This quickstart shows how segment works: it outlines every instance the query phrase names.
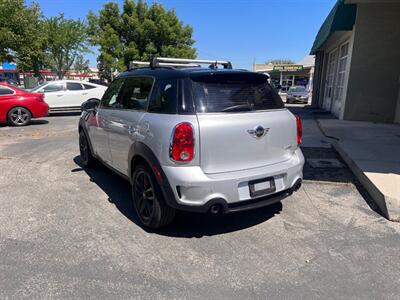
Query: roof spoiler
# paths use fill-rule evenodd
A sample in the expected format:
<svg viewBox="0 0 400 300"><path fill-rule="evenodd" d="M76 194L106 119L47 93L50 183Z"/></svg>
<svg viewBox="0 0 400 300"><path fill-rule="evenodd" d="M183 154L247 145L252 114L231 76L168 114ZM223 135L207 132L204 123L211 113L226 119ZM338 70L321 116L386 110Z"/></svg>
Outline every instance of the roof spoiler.
<svg viewBox="0 0 400 300"><path fill-rule="evenodd" d="M199 67L203 64L208 64L210 69L217 69L218 65L222 65L224 69L232 69L232 65L230 61L216 60L205 60L191 59L173 58L157 57L153 57L150 62L132 61L129 64L129 69L135 69L143 67L149 67L153 69L161 67L180 68L191 67Z"/></svg>

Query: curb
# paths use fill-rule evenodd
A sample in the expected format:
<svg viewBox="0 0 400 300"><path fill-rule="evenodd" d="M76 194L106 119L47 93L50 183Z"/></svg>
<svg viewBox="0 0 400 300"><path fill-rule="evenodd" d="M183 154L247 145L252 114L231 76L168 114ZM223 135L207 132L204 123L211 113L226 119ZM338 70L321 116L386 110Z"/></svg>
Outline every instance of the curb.
<svg viewBox="0 0 400 300"><path fill-rule="evenodd" d="M398 205L396 199L391 199L390 197L386 197L375 185L364 173L358 166L354 161L343 149L338 141L332 142L332 146L346 163L352 172L356 177L369 194L385 218L391 221L400 221L400 213L398 208L396 208Z"/></svg>

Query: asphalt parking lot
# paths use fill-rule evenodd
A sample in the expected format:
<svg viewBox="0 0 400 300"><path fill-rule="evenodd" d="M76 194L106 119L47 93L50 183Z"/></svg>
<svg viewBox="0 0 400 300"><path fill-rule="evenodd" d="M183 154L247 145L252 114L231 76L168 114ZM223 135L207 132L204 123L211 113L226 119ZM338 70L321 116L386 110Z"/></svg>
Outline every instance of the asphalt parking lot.
<svg viewBox="0 0 400 300"><path fill-rule="evenodd" d="M129 184L103 167L88 171L82 168L79 157L77 127L78 115L48 117L28 127L16 128L0 125L0 298L209 298L213 299L276 298L335 298L346 299L363 298L398 299L400 292L400 234L400 224L388 221L372 210L355 185L352 176L346 168L339 170L305 168L305 182L299 191L279 204L259 210L223 216L214 216L180 212L171 227L155 232L149 232L140 227L131 203ZM337 157L330 149L304 148L306 157Z"/></svg>

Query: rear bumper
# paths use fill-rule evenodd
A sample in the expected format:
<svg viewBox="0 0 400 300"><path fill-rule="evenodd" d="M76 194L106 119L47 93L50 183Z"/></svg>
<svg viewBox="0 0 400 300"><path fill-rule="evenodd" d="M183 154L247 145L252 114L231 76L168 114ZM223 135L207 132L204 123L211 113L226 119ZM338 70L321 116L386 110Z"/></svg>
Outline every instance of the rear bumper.
<svg viewBox="0 0 400 300"><path fill-rule="evenodd" d="M170 186L170 196L167 202L171 206L178 209L202 212L208 212L213 205L219 205L223 212L232 212L256 208L272 204L283 199L292 193L298 186L301 182L303 176L302 172L304 163L304 157L299 147L293 154L293 156L287 161L276 164L263 167L232 172L213 174L205 174L200 167L162 167ZM276 190L272 193L265 196L251 198L249 188L249 181L265 178L273 177L275 182Z"/></svg>

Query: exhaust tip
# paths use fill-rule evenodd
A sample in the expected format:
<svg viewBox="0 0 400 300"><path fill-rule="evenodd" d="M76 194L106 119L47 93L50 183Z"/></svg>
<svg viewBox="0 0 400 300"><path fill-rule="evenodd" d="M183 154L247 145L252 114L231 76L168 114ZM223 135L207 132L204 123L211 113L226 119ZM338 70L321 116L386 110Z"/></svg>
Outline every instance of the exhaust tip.
<svg viewBox="0 0 400 300"><path fill-rule="evenodd" d="M213 214L217 214L221 212L221 206L219 204L215 204L211 206L210 209L210 213Z"/></svg>

